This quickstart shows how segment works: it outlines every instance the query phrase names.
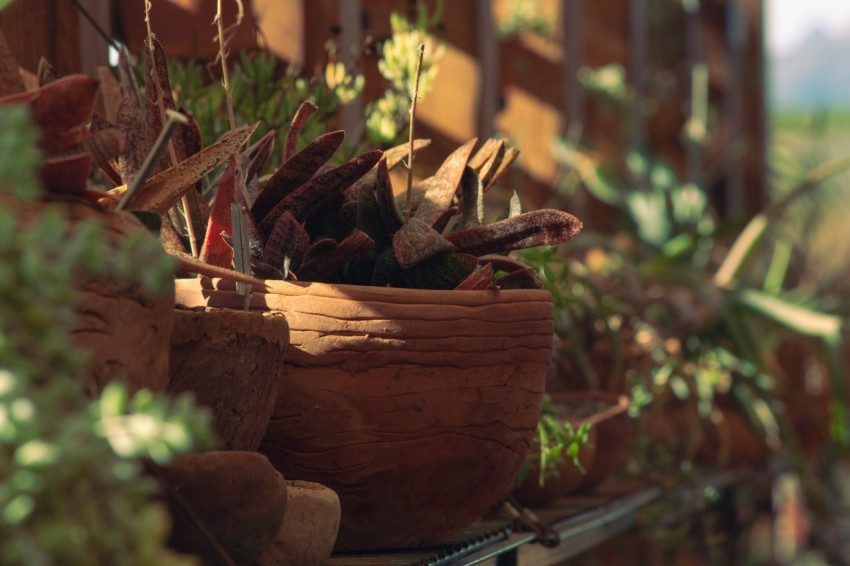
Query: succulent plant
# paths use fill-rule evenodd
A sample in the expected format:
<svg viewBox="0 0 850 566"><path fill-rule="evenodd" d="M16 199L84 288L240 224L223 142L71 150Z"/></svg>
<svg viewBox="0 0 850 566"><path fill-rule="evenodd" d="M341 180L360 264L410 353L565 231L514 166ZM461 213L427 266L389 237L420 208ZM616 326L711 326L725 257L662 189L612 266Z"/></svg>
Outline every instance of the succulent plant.
<svg viewBox="0 0 850 566"><path fill-rule="evenodd" d="M521 214L516 206L504 219L488 224L484 222L483 197L516 158L518 152L503 141L489 140L474 154L475 138L453 152L434 175L414 185L410 200L412 210L402 215L405 197L395 197L388 172L400 163L408 148L399 146L385 152L369 151L335 167L326 164L343 140L345 132L335 131L320 136L295 154L293 145L287 144L283 164L247 203L235 188L234 167L229 167L222 178L207 235L202 259L223 267L230 267L229 241L220 234L232 234L229 213L231 203L238 202L250 210L249 228L255 274L270 278L289 278L313 281L438 289L484 289L497 287L495 273L509 272L498 286L537 286L535 276L517 261L495 255L526 247L559 243L571 239L581 228L581 222L566 212L548 209ZM260 161L271 153L262 143L241 157L250 176L263 168ZM309 107L305 106L294 121L288 136L297 137ZM417 152L428 144L420 139L414 145ZM255 185L257 180L249 176L246 185Z"/></svg>

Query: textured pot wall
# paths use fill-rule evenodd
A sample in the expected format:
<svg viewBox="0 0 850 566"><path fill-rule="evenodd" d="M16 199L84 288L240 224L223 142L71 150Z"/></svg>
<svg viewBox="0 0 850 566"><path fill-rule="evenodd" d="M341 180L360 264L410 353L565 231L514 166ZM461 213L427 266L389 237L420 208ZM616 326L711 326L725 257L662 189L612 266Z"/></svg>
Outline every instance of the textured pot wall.
<svg viewBox="0 0 850 566"><path fill-rule="evenodd" d="M87 390L96 395L110 380L121 380L133 391L143 388L154 390L164 390L167 382L169 344L173 321L174 299L173 288L160 296L145 292L137 282L117 277L92 276L81 271L74 274L73 283L80 295L75 310L77 316L72 332L73 343L89 354L89 370L83 373ZM92 221L101 223L106 238L113 244L131 235L154 238L134 216L128 213L106 213L83 201L69 200L55 203L50 206L61 206L67 218L70 232L79 222ZM23 223L34 221L47 207L44 203L3 200L2 206L13 206Z"/></svg>
<svg viewBox="0 0 850 566"><path fill-rule="evenodd" d="M331 487L341 496L342 520L337 548L346 550L417 545L445 539L480 518L493 503L508 492L529 447L537 423L552 343L552 305L547 291L460 292L411 290L271 282L254 294L253 307L284 311L290 326L291 340L274 415L260 449L288 478L315 481ZM226 282L194 281L178 281L178 302L189 306L232 306L242 301Z"/></svg>
<svg viewBox="0 0 850 566"><path fill-rule="evenodd" d="M200 312L176 310L171 344L168 391L176 393L191 390L199 404L210 408L213 415L213 427L224 449L232 450L256 450L267 428L275 403L285 354L289 341L288 327L284 314L277 312L249 312L227 309L214 309Z"/></svg>

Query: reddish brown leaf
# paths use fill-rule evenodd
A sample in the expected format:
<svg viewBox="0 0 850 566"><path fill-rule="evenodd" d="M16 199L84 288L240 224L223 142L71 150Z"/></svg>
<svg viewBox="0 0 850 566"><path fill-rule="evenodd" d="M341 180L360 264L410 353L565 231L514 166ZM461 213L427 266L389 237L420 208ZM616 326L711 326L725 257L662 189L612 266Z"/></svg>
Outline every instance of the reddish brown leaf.
<svg viewBox="0 0 850 566"><path fill-rule="evenodd" d="M146 180L138 192L127 207L164 213L176 203L186 191L202 178L236 153L252 134L256 128L257 124L232 131L216 142L194 155L189 157L177 165ZM108 208L115 206L127 189L126 185L110 191L110 198L102 204Z"/></svg>
<svg viewBox="0 0 850 566"><path fill-rule="evenodd" d="M506 273L510 273L514 271L528 269L528 266L519 260L500 254L487 254L479 257L478 260L480 264L491 264L496 271L501 271Z"/></svg>
<svg viewBox="0 0 850 566"><path fill-rule="evenodd" d="M18 66L14 58L9 49L1 30L0 33L0 97L14 94L24 92L25 88Z"/></svg>
<svg viewBox="0 0 850 566"><path fill-rule="evenodd" d="M485 193L487 192L494 181L496 174L504 159L506 154L506 145L504 140L498 140L495 150L479 172L479 176Z"/></svg>
<svg viewBox="0 0 850 566"><path fill-rule="evenodd" d="M417 218L413 217L393 235L393 249L399 265L405 268L409 268L426 259L439 253L452 250L455 246L430 226Z"/></svg>
<svg viewBox="0 0 850 566"><path fill-rule="evenodd" d="M476 268L468 277L455 287L455 290L488 290L497 289L493 268L489 263Z"/></svg>
<svg viewBox="0 0 850 566"><path fill-rule="evenodd" d="M86 192L88 176L91 170L92 157L88 152L46 159L41 165L39 176L42 184L48 192L55 194L62 194L80 196L84 196Z"/></svg>
<svg viewBox="0 0 850 566"><path fill-rule="evenodd" d="M298 221L305 222L317 211L341 195L343 191L372 168L381 159L382 151L374 150L363 154L352 159L346 163L314 178L285 197L272 211L268 213L259 225L261 233L268 234L283 211L288 210Z"/></svg>
<svg viewBox="0 0 850 566"><path fill-rule="evenodd" d="M246 207L250 210L256 200L259 193L260 184L258 179L261 172L268 162L274 148L274 143L276 132L272 129L245 151L242 156L242 162L247 191L250 202Z"/></svg>
<svg viewBox="0 0 850 566"><path fill-rule="evenodd" d="M94 165L100 167L106 164L120 155L124 141L124 134L116 129L106 129L98 132L87 137L70 148L53 156L71 155L84 152L90 153L93 159Z"/></svg>
<svg viewBox="0 0 850 566"><path fill-rule="evenodd" d="M483 187L476 171L467 165L461 180L460 205L460 215L459 224L461 228L466 228L483 224L484 220L484 212Z"/></svg>
<svg viewBox="0 0 850 566"><path fill-rule="evenodd" d="M500 278L497 283L499 289L538 289L543 288L542 282L532 268L525 268L523 269L515 270Z"/></svg>
<svg viewBox="0 0 850 566"><path fill-rule="evenodd" d="M303 281L323 281L330 277L343 265L366 254L374 248L374 242L364 233L355 229L348 237L334 247L330 252L305 258L298 271L299 279Z"/></svg>
<svg viewBox="0 0 850 566"><path fill-rule="evenodd" d="M418 187L418 191L424 191L423 200L419 203L415 213L416 218L429 225L433 224L450 206L461 180L463 172L477 138L473 138L452 153L443 163L434 176L425 179Z"/></svg>
<svg viewBox="0 0 850 566"><path fill-rule="evenodd" d="M203 262L222 267L230 267L233 259L233 248L227 244L222 237L222 233L232 237L233 231L231 219L231 205L235 202L236 182L236 160L231 157L225 170L213 203L204 241L199 258Z"/></svg>
<svg viewBox="0 0 850 566"><path fill-rule="evenodd" d="M102 131L112 129L117 129L116 123L110 121L101 114L95 111L92 115L89 125L89 132L93 134Z"/></svg>
<svg viewBox="0 0 850 566"><path fill-rule="evenodd" d="M500 164L497 170L490 180L487 186L484 187L484 192L489 191L495 184L506 172L519 156L520 151L512 147L508 147L506 150L505 155Z"/></svg>
<svg viewBox="0 0 850 566"><path fill-rule="evenodd" d="M345 191L346 200L349 202L354 202L358 201L361 188L367 186L374 186L377 174L375 168ZM387 162L387 170L391 171L408 157L409 145L406 143L384 151L384 157ZM422 149L431 144L430 140L418 139L414 141L414 154L416 154Z"/></svg>
<svg viewBox="0 0 850 566"><path fill-rule="evenodd" d="M345 133L340 130L321 135L283 164L278 169L265 185L252 206L251 212L256 221L262 221L268 213L286 197L295 190L311 179L318 169L327 162L343 141Z"/></svg>
<svg viewBox="0 0 850 566"><path fill-rule="evenodd" d="M329 238L324 238L317 240L308 246L302 257L302 261L311 261L322 255L333 252L332 251L336 248L337 244L336 240Z"/></svg>
<svg viewBox="0 0 850 566"><path fill-rule="evenodd" d="M165 215L161 215L162 221L162 227L160 231L160 239L166 252L171 254L188 253L188 250L182 238L175 228L169 217Z"/></svg>
<svg viewBox="0 0 850 566"><path fill-rule="evenodd" d="M298 108L294 116L284 142L281 159L281 164L285 163L295 155L297 150L297 143L301 132L308 119L317 111L318 107L310 101L305 101Z"/></svg>
<svg viewBox="0 0 850 566"><path fill-rule="evenodd" d="M60 77L53 65L45 58L41 57L38 63L36 74L38 78L39 85L43 86L56 80Z"/></svg>
<svg viewBox="0 0 850 566"><path fill-rule="evenodd" d="M478 173L491 157L494 151L496 151L500 141L495 138L489 138L483 142L482 147L471 156L468 162L469 167L470 167Z"/></svg>
<svg viewBox="0 0 850 566"><path fill-rule="evenodd" d="M125 136L125 143L119 159L119 167L122 179L125 184L129 184L139 169L151 147L151 141L147 136L147 132L141 107L137 105L132 97L125 95L122 99L118 112L117 121L117 127Z"/></svg>
<svg viewBox="0 0 850 566"><path fill-rule="evenodd" d="M92 113L94 101L98 86L97 81L85 75L77 74L60 78L40 88L39 95L32 103L33 113L32 117L35 124L41 128L44 138L64 133L87 123ZM49 144L49 140L43 140L43 144Z"/></svg>
<svg viewBox="0 0 850 566"><path fill-rule="evenodd" d="M381 218L388 234L392 235L403 226L403 222L401 216L395 204L392 186L388 172L388 161L384 158L378 163L376 171L376 178L374 186L374 192L380 213Z"/></svg>
<svg viewBox="0 0 850 566"><path fill-rule="evenodd" d="M270 234L263 251L263 261L276 268L283 271L286 278L290 268L295 269L300 263L303 255L309 244L310 236L303 227L290 213L285 211L279 218ZM288 257L290 265L285 265Z"/></svg>
<svg viewBox="0 0 850 566"><path fill-rule="evenodd" d="M144 48L145 74L145 118L147 130L152 138L156 137L165 125L166 119L166 110L175 110L175 105L168 76L166 55L159 41L153 35L150 39L150 47ZM182 144L181 135L176 131L169 144L169 151L164 151L160 158L158 167L153 171L157 172L176 165L186 157Z"/></svg>
<svg viewBox="0 0 850 566"><path fill-rule="evenodd" d="M99 66L97 70L100 87L99 91L106 119L113 124L117 123L117 117L122 98L121 87L109 67Z"/></svg>
<svg viewBox="0 0 850 566"><path fill-rule="evenodd" d="M559 210L545 209L526 213L519 216L482 226L477 226L449 234L446 238L454 244L458 252L464 252L479 256L490 253L496 253L544 245L554 245L570 240L582 229L582 223L575 216Z"/></svg>
<svg viewBox="0 0 850 566"><path fill-rule="evenodd" d="M119 49L118 68L119 80L122 98L129 95L137 107L142 108L142 102L141 93L136 78L134 67L125 48L123 46Z"/></svg>

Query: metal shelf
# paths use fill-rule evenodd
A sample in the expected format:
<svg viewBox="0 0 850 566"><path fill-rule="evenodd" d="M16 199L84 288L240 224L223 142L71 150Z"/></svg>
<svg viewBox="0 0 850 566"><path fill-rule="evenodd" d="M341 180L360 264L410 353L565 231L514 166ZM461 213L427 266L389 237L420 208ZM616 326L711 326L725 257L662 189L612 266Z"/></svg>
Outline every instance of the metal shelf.
<svg viewBox="0 0 850 566"><path fill-rule="evenodd" d="M539 520L558 541L555 546L543 546L534 532L514 532L511 523L500 521L480 521L450 540L432 547L352 554L334 555L327 566L427 566L493 564L500 566L527 564L542 566L562 562L636 526L637 511L664 495L662 488L633 481L610 482L592 495L563 498L544 508L533 510ZM745 479L748 474L743 471L733 471L704 474L696 486L682 487L669 494L679 498L675 513L680 516L695 510L694 490L709 488L722 489Z"/></svg>

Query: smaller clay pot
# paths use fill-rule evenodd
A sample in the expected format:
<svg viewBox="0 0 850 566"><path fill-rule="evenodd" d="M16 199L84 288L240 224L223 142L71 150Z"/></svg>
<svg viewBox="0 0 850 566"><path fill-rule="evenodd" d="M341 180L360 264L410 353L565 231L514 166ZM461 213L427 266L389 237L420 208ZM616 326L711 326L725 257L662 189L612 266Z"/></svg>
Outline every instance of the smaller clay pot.
<svg viewBox="0 0 850 566"><path fill-rule="evenodd" d="M285 515L287 502L287 485L282 475L260 453L240 451L221 451L181 456L171 466L160 471L170 490L167 494L168 506L174 521L169 543L176 550L200 556L206 565L224 563L198 528L186 508L202 523L207 530L237 564L251 564L266 550L275 538Z"/></svg>
<svg viewBox="0 0 850 566"><path fill-rule="evenodd" d="M224 449L253 451L257 449L270 421L276 398L286 350L289 343L289 329L284 313L214 309L193 311L176 309L170 351L169 392L192 391L200 405L210 408L213 414L213 427Z"/></svg>
<svg viewBox="0 0 850 566"><path fill-rule="evenodd" d="M255 566L314 566L325 564L332 554L340 525L341 511L339 498L334 491L318 483L303 481L289 481L287 489L287 502L284 520L273 543L255 563Z"/></svg>
<svg viewBox="0 0 850 566"><path fill-rule="evenodd" d="M571 461L566 461L558 470L559 476L546 479L543 486L538 485L539 466L534 466L521 486L514 490L513 495L521 504L532 507L540 506L572 493L591 491L609 477L624 462L633 433L631 419L628 414L629 400L627 396L601 391L571 391L551 394L551 401L557 412L570 421L575 429L585 422L591 425L589 443L579 452L579 461L586 473L581 473Z"/></svg>

